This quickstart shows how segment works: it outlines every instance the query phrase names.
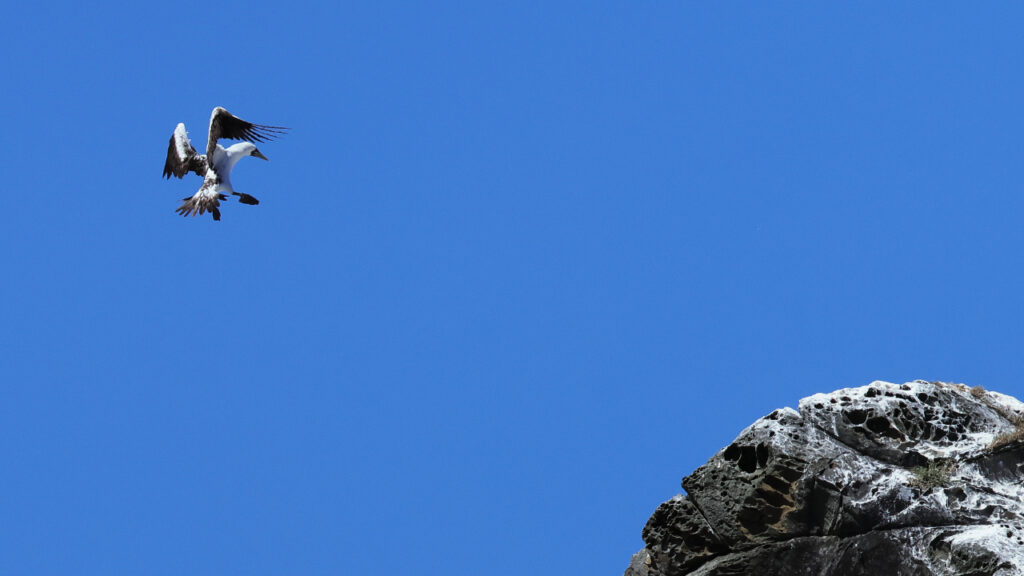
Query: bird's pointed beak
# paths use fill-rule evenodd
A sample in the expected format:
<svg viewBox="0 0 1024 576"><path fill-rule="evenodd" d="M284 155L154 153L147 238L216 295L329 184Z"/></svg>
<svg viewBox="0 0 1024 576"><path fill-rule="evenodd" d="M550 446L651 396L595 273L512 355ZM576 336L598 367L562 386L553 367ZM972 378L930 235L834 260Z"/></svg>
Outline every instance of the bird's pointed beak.
<svg viewBox="0 0 1024 576"><path fill-rule="evenodd" d="M253 151L251 155L260 158L264 160L268 161L270 160L257 149Z"/></svg>

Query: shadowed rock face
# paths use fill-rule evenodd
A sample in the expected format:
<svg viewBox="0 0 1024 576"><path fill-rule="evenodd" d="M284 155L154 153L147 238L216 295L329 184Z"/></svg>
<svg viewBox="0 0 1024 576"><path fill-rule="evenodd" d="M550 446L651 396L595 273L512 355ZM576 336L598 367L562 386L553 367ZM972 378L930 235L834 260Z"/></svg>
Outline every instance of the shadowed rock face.
<svg viewBox="0 0 1024 576"><path fill-rule="evenodd" d="M1024 575L1024 442L1011 440L990 448L996 438L1014 432L1024 416L1024 405L1011 397L961 385L917 381L901 385L879 382L864 387L811 396L800 401L798 411L785 407L753 423L731 443L681 482L685 492L660 505L641 532L646 547L634 556L625 576L724 576L728 575L901 576L931 575L992 576Z"/></svg>

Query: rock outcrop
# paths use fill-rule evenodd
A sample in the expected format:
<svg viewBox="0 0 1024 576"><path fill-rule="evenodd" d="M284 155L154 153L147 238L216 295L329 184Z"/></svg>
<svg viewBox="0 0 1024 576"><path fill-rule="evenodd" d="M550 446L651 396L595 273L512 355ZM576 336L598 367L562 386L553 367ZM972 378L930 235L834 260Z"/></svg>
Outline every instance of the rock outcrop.
<svg viewBox="0 0 1024 576"><path fill-rule="evenodd" d="M1024 575L1024 404L1009 396L956 384L918 381L901 385L882 382L804 398L797 411L786 407L758 420L681 483L687 495L678 495L659 506L641 532L646 546L634 556L625 576L738 576L742 575L829 576L997 576Z"/></svg>

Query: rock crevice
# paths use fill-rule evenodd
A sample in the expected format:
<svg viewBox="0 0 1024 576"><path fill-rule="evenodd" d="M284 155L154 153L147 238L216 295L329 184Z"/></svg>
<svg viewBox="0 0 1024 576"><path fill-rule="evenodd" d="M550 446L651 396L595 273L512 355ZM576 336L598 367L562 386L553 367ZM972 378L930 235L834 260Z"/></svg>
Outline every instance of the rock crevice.
<svg viewBox="0 0 1024 576"><path fill-rule="evenodd" d="M659 505L642 531L645 548L634 556L626 576L721 576L737 574L790 575L949 575L1004 576L1024 573L1024 442L1006 439L1020 431L1024 405L1006 395L960 385L919 381L900 385L877 381L867 386L811 396L800 401L799 412L788 407L773 412L744 429L736 439L681 482L685 492Z"/></svg>

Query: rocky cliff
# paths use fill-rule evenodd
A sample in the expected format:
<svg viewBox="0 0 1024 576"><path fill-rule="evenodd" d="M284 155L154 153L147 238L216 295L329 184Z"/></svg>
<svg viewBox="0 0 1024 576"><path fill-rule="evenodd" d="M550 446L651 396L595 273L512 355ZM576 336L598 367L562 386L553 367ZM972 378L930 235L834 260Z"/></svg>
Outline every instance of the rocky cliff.
<svg viewBox="0 0 1024 576"><path fill-rule="evenodd" d="M743 575L890 576L995 576L1024 575L1024 405L1010 396L957 384L918 381L901 385L882 382L808 397L799 402L799 411L784 407L758 420L681 483L686 492L660 504L642 531L645 547L633 557L625 576L736 576Z"/></svg>

